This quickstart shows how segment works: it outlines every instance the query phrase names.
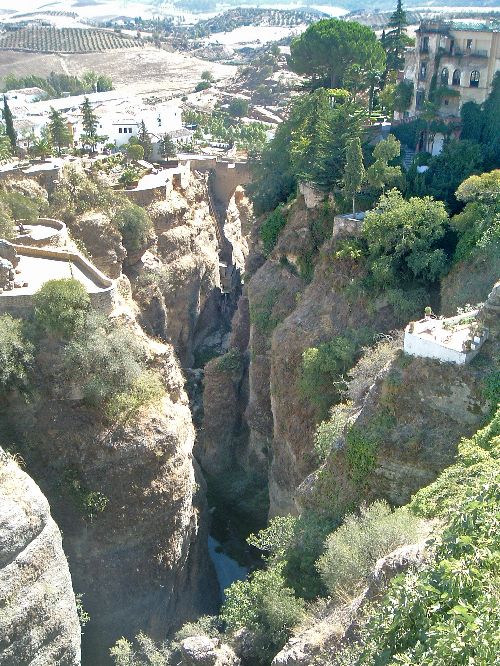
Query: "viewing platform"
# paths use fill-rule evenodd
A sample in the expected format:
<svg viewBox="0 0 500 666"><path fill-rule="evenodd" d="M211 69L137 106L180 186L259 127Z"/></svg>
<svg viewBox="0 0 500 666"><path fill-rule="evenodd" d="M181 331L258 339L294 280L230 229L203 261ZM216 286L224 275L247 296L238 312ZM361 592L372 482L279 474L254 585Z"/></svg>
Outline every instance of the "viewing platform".
<svg viewBox="0 0 500 666"><path fill-rule="evenodd" d="M13 244L0 240L0 314L6 313L22 315L33 307L33 296L45 282L55 279L73 278L79 281L85 288L95 309L109 314L113 307L115 283L98 270L92 263L78 253L58 250Z"/></svg>

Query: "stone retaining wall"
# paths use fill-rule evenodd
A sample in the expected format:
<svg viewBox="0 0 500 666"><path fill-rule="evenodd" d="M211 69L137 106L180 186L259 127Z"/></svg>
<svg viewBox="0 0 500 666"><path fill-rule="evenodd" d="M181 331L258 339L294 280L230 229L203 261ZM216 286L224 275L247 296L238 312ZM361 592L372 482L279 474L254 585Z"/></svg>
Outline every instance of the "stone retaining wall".
<svg viewBox="0 0 500 666"><path fill-rule="evenodd" d="M56 246L61 245L66 241L68 237L66 224L61 221L51 218L38 218L37 221L27 223L27 225L32 226L43 225L53 227L55 231L54 234L41 239L33 239L30 235L22 236L18 236L16 239L17 244L25 246L28 245L30 246L41 247L48 245ZM26 221L20 220L21 223Z"/></svg>
<svg viewBox="0 0 500 666"><path fill-rule="evenodd" d="M363 213L358 213L354 215L350 214L338 215L334 216L333 232L332 234L333 238L342 237L359 237L362 232L364 218L365 214Z"/></svg>
<svg viewBox="0 0 500 666"><path fill-rule="evenodd" d="M88 292L92 307L101 312L108 314L112 311L114 305L115 283L100 271L84 257L78 253L58 251L46 248L42 248L19 245L13 245L18 255L70 261L80 268L83 272L87 273L100 288L100 292ZM33 307L33 294L17 294L13 291L7 291L0 294L0 314L8 313L17 316L26 316Z"/></svg>

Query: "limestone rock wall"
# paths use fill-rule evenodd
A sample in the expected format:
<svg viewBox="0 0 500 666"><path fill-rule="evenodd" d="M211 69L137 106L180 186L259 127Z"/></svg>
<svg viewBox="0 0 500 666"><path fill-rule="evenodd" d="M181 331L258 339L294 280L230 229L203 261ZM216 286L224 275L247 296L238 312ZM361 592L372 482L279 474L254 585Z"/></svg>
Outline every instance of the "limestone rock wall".
<svg viewBox="0 0 500 666"><path fill-rule="evenodd" d="M81 635L71 577L62 545L61 534L51 515L48 502L37 484L0 448L0 664L7 666L78 666L80 662L80 647Z"/></svg>
<svg viewBox="0 0 500 666"><path fill-rule="evenodd" d="M132 637L141 630L160 640L184 622L217 610L219 592L208 553L208 517L203 480L192 457L194 431L181 372L172 347L151 342L156 367L162 372L167 394L161 404L144 410L138 420L123 424L108 424L70 395L68 388L60 380L57 350L48 341L37 357L35 398L29 403L12 395L7 414L0 419L19 444L30 471L50 500L54 515L65 536L65 546L76 591L84 593L84 604L92 619L85 630L83 647L86 664L105 664L111 646L122 636Z"/></svg>

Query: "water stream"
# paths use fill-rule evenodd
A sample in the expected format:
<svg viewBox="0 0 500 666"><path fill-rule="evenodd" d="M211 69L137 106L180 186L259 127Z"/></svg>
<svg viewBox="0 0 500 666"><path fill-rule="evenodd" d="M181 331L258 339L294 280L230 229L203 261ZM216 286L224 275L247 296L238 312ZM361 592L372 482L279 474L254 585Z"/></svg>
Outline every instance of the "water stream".
<svg viewBox="0 0 500 666"><path fill-rule="evenodd" d="M248 573L248 569L240 564L223 552L221 544L211 536L208 536L208 544L209 554L215 568L221 594L221 597L224 598L224 590L237 580L244 580Z"/></svg>

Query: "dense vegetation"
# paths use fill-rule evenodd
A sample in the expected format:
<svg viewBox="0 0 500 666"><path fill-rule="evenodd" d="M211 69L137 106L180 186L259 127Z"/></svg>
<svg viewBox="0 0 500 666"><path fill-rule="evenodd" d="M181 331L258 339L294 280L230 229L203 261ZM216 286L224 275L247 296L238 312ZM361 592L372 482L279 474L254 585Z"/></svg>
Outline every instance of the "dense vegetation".
<svg viewBox="0 0 500 666"><path fill-rule="evenodd" d="M28 88L37 87L43 90L49 98L59 98L65 93L72 95L79 95L87 93L108 91L113 89L111 78L103 74L98 74L92 71L88 71L79 77L61 73L51 72L48 77L43 77L36 75L17 76L13 74L9 74L5 77L4 86L6 91Z"/></svg>

